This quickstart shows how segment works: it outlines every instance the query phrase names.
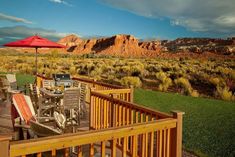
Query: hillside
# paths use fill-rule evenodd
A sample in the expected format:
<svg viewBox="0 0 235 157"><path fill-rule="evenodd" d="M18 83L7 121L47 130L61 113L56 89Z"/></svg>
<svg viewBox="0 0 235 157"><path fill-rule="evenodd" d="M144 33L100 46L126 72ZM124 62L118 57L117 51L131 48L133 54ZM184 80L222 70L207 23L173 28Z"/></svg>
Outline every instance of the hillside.
<svg viewBox="0 0 235 157"><path fill-rule="evenodd" d="M82 55L85 54L89 54L104 55L120 57L155 57L172 58L187 57L196 58L200 57L229 58L235 58L235 38L220 39L206 38L179 38L175 40L166 40L140 41L135 37L131 35L119 34L111 37L84 39L72 34L60 39L58 42L59 43L67 46L67 48L58 50L58 52ZM11 48L14 52L22 52L24 53L35 52L35 50L30 48ZM52 49L44 49L40 48L38 53L47 53L52 51ZM10 49L4 50L6 48L1 48L1 51L7 51Z"/></svg>
<svg viewBox="0 0 235 157"><path fill-rule="evenodd" d="M235 56L235 38L220 39L206 38L179 38L175 40L169 41L171 40L166 40L158 41L160 40L150 41L140 41L132 35L126 35L120 34L111 37L96 39L95 38L91 39L83 40L78 37L74 35L70 35L58 41L60 43L68 46L67 51L77 54L84 54L88 53L109 55L113 56L134 57L148 57L165 56L169 56L172 52L176 52L178 54L185 54L190 53L187 55L193 55L189 52L193 52L195 54L202 54L206 56L211 55L230 55Z"/></svg>

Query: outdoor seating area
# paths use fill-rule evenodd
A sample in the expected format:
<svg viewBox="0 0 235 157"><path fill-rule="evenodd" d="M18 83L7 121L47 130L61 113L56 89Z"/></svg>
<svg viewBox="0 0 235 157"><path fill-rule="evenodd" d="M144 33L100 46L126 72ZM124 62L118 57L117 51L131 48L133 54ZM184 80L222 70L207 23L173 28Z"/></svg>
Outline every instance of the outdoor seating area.
<svg viewBox="0 0 235 157"><path fill-rule="evenodd" d="M7 95L5 99L11 103L11 113L14 130L14 134L9 138L5 138L9 136L0 137L1 150L8 156L23 156L36 154L38 156L84 156L88 156L92 157L96 155L104 157L109 156L116 157L120 156L125 157L129 156L136 157L181 157L182 147L182 117L183 113L176 111L171 115L141 106L133 103L133 88L124 88L120 86L112 85L82 78L72 78L67 74L58 74L49 79L38 74L34 84L28 84L24 91L11 92L5 88L10 86L5 84L2 78L0 83L1 87L0 90ZM13 80L11 75L8 79ZM16 84L16 80L11 82Z"/></svg>

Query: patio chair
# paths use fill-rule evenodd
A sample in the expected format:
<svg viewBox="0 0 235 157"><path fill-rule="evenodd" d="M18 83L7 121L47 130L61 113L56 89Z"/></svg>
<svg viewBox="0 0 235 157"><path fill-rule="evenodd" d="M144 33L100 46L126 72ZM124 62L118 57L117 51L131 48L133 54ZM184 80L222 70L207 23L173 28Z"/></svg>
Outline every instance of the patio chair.
<svg viewBox="0 0 235 157"><path fill-rule="evenodd" d="M13 94L21 93L25 90L23 89L20 90L17 84L16 78L15 74L6 74L6 83L8 87L7 94L7 101L10 101Z"/></svg>
<svg viewBox="0 0 235 157"><path fill-rule="evenodd" d="M51 88L55 86L55 81L53 80L43 80L43 83L42 81L43 88Z"/></svg>
<svg viewBox="0 0 235 157"><path fill-rule="evenodd" d="M4 83L7 82L3 80L5 79L0 77L0 88L1 98L4 102L7 98L7 96L8 86Z"/></svg>
<svg viewBox="0 0 235 157"><path fill-rule="evenodd" d="M14 111L14 109L18 112L16 113L12 112L12 114L13 124L14 128L23 128L24 134L24 139L28 138L27 137L27 131L28 133L30 129L31 130L38 136L46 136L57 135L62 134L63 131L62 130L57 128L53 117L40 117L36 115L30 97L22 94L14 94L12 98L13 104L12 109L13 107L12 111ZM20 121L19 124L16 124L14 120L18 118L16 117L20 117Z"/></svg>
<svg viewBox="0 0 235 157"><path fill-rule="evenodd" d="M38 87L33 84L27 84L27 88L29 93L30 98L31 98L34 108L35 112L37 110L39 106L38 103L39 94L40 94L37 89L37 88Z"/></svg>
<svg viewBox="0 0 235 157"><path fill-rule="evenodd" d="M80 111L81 107L80 106L80 89L78 88L69 88L64 91L64 96L61 104L62 104L64 110L63 113L65 114L67 121L66 120L66 125L79 125L80 123Z"/></svg>

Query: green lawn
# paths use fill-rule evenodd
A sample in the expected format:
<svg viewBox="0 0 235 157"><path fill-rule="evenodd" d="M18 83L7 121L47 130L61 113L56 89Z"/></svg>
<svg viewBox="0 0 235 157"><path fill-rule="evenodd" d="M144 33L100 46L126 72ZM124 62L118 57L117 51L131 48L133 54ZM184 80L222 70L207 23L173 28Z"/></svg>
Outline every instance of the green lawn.
<svg viewBox="0 0 235 157"><path fill-rule="evenodd" d="M135 103L141 104L150 107L154 108L160 111L166 112L170 112L172 110L180 110L185 112L183 123L183 145L185 149L191 151L200 156L219 157L235 157L235 102L230 102L218 100L201 98L195 98L178 94L166 93L152 91L148 90L140 89L136 89L134 95L134 99Z"/></svg>
<svg viewBox="0 0 235 157"><path fill-rule="evenodd" d="M25 74L16 74L17 84L19 87L24 87L25 84L29 83L33 83L35 79L35 77L31 75Z"/></svg>

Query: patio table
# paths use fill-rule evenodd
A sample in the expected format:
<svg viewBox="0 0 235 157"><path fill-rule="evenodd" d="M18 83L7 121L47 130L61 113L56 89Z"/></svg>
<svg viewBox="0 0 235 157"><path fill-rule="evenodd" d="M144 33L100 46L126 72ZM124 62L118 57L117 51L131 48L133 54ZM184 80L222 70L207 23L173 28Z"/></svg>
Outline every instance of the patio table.
<svg viewBox="0 0 235 157"><path fill-rule="evenodd" d="M52 91L45 88L40 88L39 90L42 95L42 96L44 100L48 100L49 102L54 103L58 105L60 104L61 99L63 99L64 95L64 93L55 93L55 91Z"/></svg>
<svg viewBox="0 0 235 157"><path fill-rule="evenodd" d="M64 94L65 93L55 93L55 92L44 88L40 88L40 92L43 93L41 94L47 97L56 98L63 98Z"/></svg>

